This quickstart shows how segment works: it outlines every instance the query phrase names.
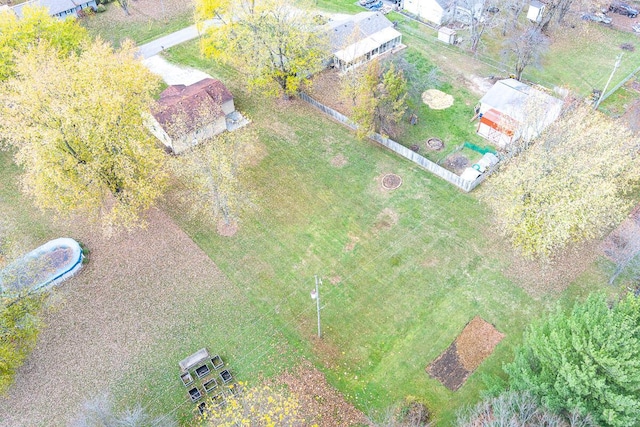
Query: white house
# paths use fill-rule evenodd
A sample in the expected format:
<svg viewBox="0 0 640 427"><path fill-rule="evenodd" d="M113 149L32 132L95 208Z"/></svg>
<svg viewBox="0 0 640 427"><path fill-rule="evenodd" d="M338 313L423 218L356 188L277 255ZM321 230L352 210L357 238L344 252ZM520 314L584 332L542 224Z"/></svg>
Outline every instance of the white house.
<svg viewBox="0 0 640 427"><path fill-rule="evenodd" d="M402 0L401 6L405 11L422 19L437 25L443 25L450 22L455 22L468 23L473 15L477 19L481 18L484 5L484 0Z"/></svg>
<svg viewBox="0 0 640 427"><path fill-rule="evenodd" d="M148 129L172 152L177 154L202 141L227 130L227 116L231 117L235 111L233 97L227 88L218 79L206 78L191 85L171 85L161 93L156 109L146 120Z"/></svg>
<svg viewBox="0 0 640 427"><path fill-rule="evenodd" d="M13 12L20 18L23 16L23 7L46 7L50 16L54 16L60 18L65 18L71 16L77 18L80 11L89 8L93 9L97 8L96 0L31 0L12 7Z"/></svg>
<svg viewBox="0 0 640 427"><path fill-rule="evenodd" d="M477 129L478 134L502 147L507 145L521 138L526 141L530 141L536 137L560 115L563 105L563 101L514 79L504 79L496 82L490 90L481 98L478 112L480 118Z"/></svg>
<svg viewBox="0 0 640 427"><path fill-rule="evenodd" d="M329 23L329 36L333 57L333 65L342 70L357 66L394 49L402 47L402 35L394 27L392 22L379 12L362 12L347 19Z"/></svg>

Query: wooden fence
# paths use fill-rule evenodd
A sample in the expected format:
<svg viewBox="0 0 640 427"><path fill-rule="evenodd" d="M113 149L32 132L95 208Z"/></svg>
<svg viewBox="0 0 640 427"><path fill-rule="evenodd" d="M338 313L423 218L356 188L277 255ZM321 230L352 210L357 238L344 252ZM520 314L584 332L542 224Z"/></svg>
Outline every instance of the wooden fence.
<svg viewBox="0 0 640 427"><path fill-rule="evenodd" d="M466 180L415 152L392 140L374 132L369 138L382 145L401 156L411 161L462 190L466 192L470 192L490 175L491 171L488 171L472 181ZM304 93L299 93L299 97L304 101L310 104L336 120L352 129L356 130L358 126L346 116L320 103Z"/></svg>

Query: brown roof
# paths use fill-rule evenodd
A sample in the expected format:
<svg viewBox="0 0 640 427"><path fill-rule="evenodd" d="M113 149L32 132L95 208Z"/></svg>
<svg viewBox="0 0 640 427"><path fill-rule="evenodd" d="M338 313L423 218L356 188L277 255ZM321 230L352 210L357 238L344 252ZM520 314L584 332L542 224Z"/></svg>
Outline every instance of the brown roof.
<svg viewBox="0 0 640 427"><path fill-rule="evenodd" d="M157 110L152 113L154 117L171 137L179 136L202 127L207 124L224 115L221 105L234 98L221 81L211 78L207 78L188 86L182 85L174 85L170 86L162 92L157 103ZM184 120L184 123L178 124L179 120Z"/></svg>

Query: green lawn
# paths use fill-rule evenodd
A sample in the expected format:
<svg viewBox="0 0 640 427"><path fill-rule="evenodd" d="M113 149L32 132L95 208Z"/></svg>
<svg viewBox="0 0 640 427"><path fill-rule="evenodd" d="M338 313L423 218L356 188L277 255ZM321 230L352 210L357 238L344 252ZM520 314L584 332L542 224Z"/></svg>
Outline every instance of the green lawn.
<svg viewBox="0 0 640 427"><path fill-rule="evenodd" d="M508 360L526 324L545 310L555 296L535 300L500 273L509 263L509 251L489 240L493 234L488 212L473 196L456 191L453 187L370 142L357 141L350 132L299 101L285 104L245 93L231 72L200 58L193 43L170 50L170 59L201 68L226 82L235 95L238 108L248 113L268 150L268 155L244 177L255 196L256 210L244 216L238 235L227 239L200 225L188 222L173 208L174 217L238 287L244 290L263 315L275 319L281 332L300 352L315 361L327 373L329 380L360 408L372 414L412 395L425 400L441 425L449 425L458 407L475 401L483 388L482 373L499 373L502 362ZM454 340L466 323L478 314L507 335L503 343L459 391L452 393L426 374L424 368ZM321 346L313 338L316 326L315 306L309 295L315 274L322 276L322 324L325 332ZM380 191L375 178L388 171L400 174L404 181L399 189L389 193ZM342 169L331 166L331 159L340 153L349 161ZM247 353L263 343L246 342ZM243 370L242 377L253 377L257 372Z"/></svg>

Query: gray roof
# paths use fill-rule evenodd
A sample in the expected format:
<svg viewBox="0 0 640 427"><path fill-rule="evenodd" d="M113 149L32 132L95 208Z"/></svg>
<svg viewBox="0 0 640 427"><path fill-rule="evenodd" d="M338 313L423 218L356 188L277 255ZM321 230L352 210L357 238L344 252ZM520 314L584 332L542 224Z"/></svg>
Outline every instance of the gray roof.
<svg viewBox="0 0 640 427"><path fill-rule="evenodd" d="M539 117L533 117L535 121L543 122L545 126L549 124L558 117L563 105L563 101L547 94L515 79L498 80L491 89L481 98L480 102L487 108L495 109L500 113L504 114L522 123L532 120L532 116L541 116Z"/></svg>
<svg viewBox="0 0 640 427"><path fill-rule="evenodd" d="M393 26L393 23L387 19L384 15L379 12L361 12L348 19L335 22L331 21L328 24L330 28L329 34L332 51L342 50L347 46L381 31L386 28Z"/></svg>
<svg viewBox="0 0 640 427"><path fill-rule="evenodd" d="M46 7L51 15L53 16L65 11L74 9L78 6L89 2L89 0L31 0L24 3L17 5L12 8L15 13L18 17L22 17L22 10L24 6L39 7Z"/></svg>

